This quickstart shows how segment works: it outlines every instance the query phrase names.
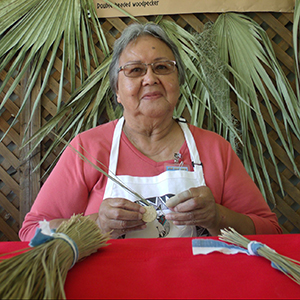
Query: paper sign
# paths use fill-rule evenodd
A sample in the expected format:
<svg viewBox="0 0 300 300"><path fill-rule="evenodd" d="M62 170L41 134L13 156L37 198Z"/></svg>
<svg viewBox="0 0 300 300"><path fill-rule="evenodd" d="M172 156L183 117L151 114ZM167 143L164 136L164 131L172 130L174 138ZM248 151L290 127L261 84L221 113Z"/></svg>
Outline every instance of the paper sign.
<svg viewBox="0 0 300 300"><path fill-rule="evenodd" d="M232 11L233 12L252 12L256 11L265 12L293 12L295 4L295 0L230 0L155 0L112 0L110 1L131 15L135 16L158 15L187 14L190 13L219 13ZM125 15L109 4L102 0L94 0L94 2L98 17L102 18L113 17L121 17Z"/></svg>

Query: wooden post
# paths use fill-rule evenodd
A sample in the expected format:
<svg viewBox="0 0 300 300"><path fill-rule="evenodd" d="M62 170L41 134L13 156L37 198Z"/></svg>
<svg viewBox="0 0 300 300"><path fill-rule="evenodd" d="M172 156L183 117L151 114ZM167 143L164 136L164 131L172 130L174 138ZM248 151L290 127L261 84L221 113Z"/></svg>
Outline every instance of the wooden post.
<svg viewBox="0 0 300 300"><path fill-rule="evenodd" d="M20 163L21 165L19 170L20 172L20 212L19 221L21 226L25 216L29 211L39 191L41 185L40 182L40 170L33 173L34 168L38 165L41 155L40 146L36 149L31 157L27 158L25 157L31 148L31 143L21 149L20 156ZM30 118L33 108L34 102L39 92L41 84L41 76L40 74L36 83L23 111L20 116L20 135L21 139L25 138L26 141L30 137L40 128L41 124L41 103L37 107L34 116L30 124L27 133L25 131L29 123ZM22 83L23 89L23 98L24 100L26 82L27 83L29 74L27 73Z"/></svg>

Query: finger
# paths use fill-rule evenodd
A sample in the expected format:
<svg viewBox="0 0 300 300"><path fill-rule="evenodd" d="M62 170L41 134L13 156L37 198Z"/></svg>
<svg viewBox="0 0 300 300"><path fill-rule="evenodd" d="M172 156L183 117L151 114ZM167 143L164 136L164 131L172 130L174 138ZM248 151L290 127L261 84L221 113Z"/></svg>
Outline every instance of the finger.
<svg viewBox="0 0 300 300"><path fill-rule="evenodd" d="M124 220L110 220L109 224L111 228L111 229L116 230L128 230L132 229L136 227L140 227L145 225L145 222L141 220L136 221Z"/></svg>
<svg viewBox="0 0 300 300"><path fill-rule="evenodd" d="M190 190L186 190L172 197L166 201L166 205L168 208L172 208L179 204L180 203L185 201L191 198L192 195L191 194Z"/></svg>
<svg viewBox="0 0 300 300"><path fill-rule="evenodd" d="M215 200L209 188L204 186L199 186L201 187L193 188L189 189L191 196L188 200L178 204L175 208L174 210L177 212L186 212L194 210L201 210L201 211L212 208L215 204Z"/></svg>
<svg viewBox="0 0 300 300"><path fill-rule="evenodd" d="M118 233L119 234L122 232L126 232L133 229L138 228L143 229L143 226L145 226L145 222L141 220L133 220L135 221L127 220L123 220L109 219L105 216L101 216L100 218L99 216L100 225L101 229L106 231L104 232L109 232L114 231L114 233ZM113 235L116 236L116 234Z"/></svg>
<svg viewBox="0 0 300 300"><path fill-rule="evenodd" d="M133 211L121 208L117 208L113 207L105 211L105 215L107 219L114 220L129 221L133 221L142 220L142 218L143 214L138 211Z"/></svg>
<svg viewBox="0 0 300 300"><path fill-rule="evenodd" d="M109 201L110 206L117 208L121 208L126 210L139 212L143 214L144 212L145 214L145 208L139 204L136 203L122 198L112 198L108 199L105 199L105 201Z"/></svg>
<svg viewBox="0 0 300 300"><path fill-rule="evenodd" d="M170 222L171 220L173 224L177 226L195 226L197 225L202 226L201 223L202 223L200 219L199 221L194 214L192 213L194 212L189 212L189 213L171 214L166 215L166 220L167 218Z"/></svg>
<svg viewBox="0 0 300 300"><path fill-rule="evenodd" d="M192 222L195 218L196 217L194 212L188 212L184 213L170 213L165 216L166 218L167 219L171 221L182 222L184 222L184 225L187 222Z"/></svg>
<svg viewBox="0 0 300 300"><path fill-rule="evenodd" d="M201 209L204 208L205 205L204 204L198 196L197 198L193 198L186 201L178 204L175 208L174 211L177 212L188 212L193 211L197 209Z"/></svg>

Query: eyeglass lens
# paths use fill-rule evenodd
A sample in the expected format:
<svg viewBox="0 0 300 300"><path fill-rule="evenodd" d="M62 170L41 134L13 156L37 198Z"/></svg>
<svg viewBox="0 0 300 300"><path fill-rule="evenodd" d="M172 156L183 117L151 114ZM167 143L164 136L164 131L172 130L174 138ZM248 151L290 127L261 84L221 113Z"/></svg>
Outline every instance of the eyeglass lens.
<svg viewBox="0 0 300 300"><path fill-rule="evenodd" d="M131 63L123 66L123 68L125 76L130 77L137 77L142 76L146 74L148 65L143 63ZM150 64L154 73L158 75L166 75L172 73L175 69L175 62L171 61L160 61L162 62L157 62Z"/></svg>

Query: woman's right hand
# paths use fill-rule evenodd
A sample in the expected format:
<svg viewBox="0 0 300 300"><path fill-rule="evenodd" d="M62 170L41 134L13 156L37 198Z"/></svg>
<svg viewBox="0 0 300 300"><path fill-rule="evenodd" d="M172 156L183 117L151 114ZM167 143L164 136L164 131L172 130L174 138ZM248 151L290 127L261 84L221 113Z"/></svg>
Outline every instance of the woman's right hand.
<svg viewBox="0 0 300 300"><path fill-rule="evenodd" d="M111 232L111 237L116 238L130 231L136 230L140 230L146 228L146 223L142 220L142 216L145 212L145 208L138 204L122 198L108 198L103 200L101 204L99 209L97 222L103 232L107 233Z"/></svg>

